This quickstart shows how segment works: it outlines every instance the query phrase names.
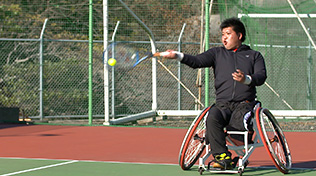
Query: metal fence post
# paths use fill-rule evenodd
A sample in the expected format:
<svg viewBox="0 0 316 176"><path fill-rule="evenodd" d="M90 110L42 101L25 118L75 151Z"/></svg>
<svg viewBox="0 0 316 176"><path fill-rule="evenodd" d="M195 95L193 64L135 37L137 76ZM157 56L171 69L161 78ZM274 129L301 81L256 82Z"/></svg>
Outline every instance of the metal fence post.
<svg viewBox="0 0 316 176"><path fill-rule="evenodd" d="M186 28L186 23L184 23L178 39L178 51L181 52L182 37L184 32L185 26ZM181 85L178 81L178 110L181 110ZM181 64L182 63L178 62L178 79L181 80Z"/></svg>
<svg viewBox="0 0 316 176"><path fill-rule="evenodd" d="M307 77L308 82L307 89L307 110L311 110L313 106L312 99L312 67L313 69L312 64L312 45L310 41L309 40L308 53L308 58ZM310 33L310 28L308 28L308 32Z"/></svg>
<svg viewBox="0 0 316 176"><path fill-rule="evenodd" d="M104 33L103 36L104 54L104 69L104 110L104 121L103 125L110 125L109 112L109 70L107 64L105 64L108 60L108 55L106 50L108 43L108 0L103 0L103 29Z"/></svg>
<svg viewBox="0 0 316 176"><path fill-rule="evenodd" d="M41 121L42 121L44 117L43 112L43 37L46 26L48 19L46 18L44 22L40 37L40 43L39 54L40 70L40 81L39 90L40 98L39 102L40 104L39 110L40 112L39 116Z"/></svg>
<svg viewBox="0 0 316 176"><path fill-rule="evenodd" d="M115 68L113 65L112 70L112 86L111 90L112 94L112 99L110 100L112 100L111 104L112 112L111 110L112 114L111 114L113 121L115 118ZM112 45L113 43L112 52L112 58L115 58L115 51L114 53L115 47L115 38L118 27L120 23L120 21L117 21L117 23L115 27L114 31L112 35Z"/></svg>

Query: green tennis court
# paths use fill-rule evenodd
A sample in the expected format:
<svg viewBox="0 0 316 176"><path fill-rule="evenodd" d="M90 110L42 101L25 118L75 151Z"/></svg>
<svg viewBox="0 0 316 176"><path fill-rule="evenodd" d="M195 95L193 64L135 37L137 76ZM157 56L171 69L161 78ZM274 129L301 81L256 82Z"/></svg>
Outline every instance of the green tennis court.
<svg viewBox="0 0 316 176"><path fill-rule="evenodd" d="M66 160L57 160L35 159L1 158L0 161L1 168L0 172L1 176L17 175L28 176L54 176L58 175L62 176L66 175L73 176L101 175L112 176L167 176L184 176L199 175L196 165L192 170L188 171L182 171L178 165L155 164L119 163L104 162L90 161ZM251 167L246 169L244 175L266 175L273 176L282 175L279 171L274 168L253 168ZM316 174L316 170L310 169L295 169L291 171L291 175L311 176ZM235 174L216 174L219 175L237 175ZM203 175L210 175L211 173L204 172Z"/></svg>

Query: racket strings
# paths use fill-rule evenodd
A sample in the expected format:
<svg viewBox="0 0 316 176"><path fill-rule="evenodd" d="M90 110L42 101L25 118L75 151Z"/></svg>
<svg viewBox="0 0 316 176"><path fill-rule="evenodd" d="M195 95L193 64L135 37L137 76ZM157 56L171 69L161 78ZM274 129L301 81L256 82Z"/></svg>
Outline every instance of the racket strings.
<svg viewBox="0 0 316 176"><path fill-rule="evenodd" d="M113 58L117 60L116 68L121 66L124 67L134 67L139 63L144 60L150 57L151 53L150 48L151 50L150 45L143 45L131 43L111 43L107 48L105 52L106 53L108 58Z"/></svg>

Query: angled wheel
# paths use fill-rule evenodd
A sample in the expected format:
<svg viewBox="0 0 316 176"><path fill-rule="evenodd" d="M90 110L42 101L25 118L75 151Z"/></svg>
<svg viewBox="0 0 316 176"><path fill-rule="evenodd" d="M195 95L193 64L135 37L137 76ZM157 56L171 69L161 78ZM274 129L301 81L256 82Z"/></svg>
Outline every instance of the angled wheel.
<svg viewBox="0 0 316 176"><path fill-rule="evenodd" d="M205 128L206 128L205 124L205 120L207 116L208 112L208 110L212 107L208 107L203 110L202 111L194 120L188 130L185 136L180 150L179 157L179 164L183 170L187 170L191 168L196 162L199 158L203 151L205 147L204 141L205 139Z"/></svg>
<svg viewBox="0 0 316 176"><path fill-rule="evenodd" d="M263 143L269 155L273 161L275 166L277 167L279 171L285 174L288 173L292 163L291 158L289 147L287 143L286 139L278 123L272 114L268 109L262 108L258 108L256 111L256 118L258 129L258 133L259 133Z"/></svg>

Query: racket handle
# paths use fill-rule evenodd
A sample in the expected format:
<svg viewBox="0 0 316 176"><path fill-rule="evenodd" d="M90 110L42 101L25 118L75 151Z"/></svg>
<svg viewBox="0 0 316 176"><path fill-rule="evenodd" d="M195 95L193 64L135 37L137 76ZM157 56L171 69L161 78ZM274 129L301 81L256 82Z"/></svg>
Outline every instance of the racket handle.
<svg viewBox="0 0 316 176"><path fill-rule="evenodd" d="M171 53L167 51L165 52L158 52L152 55L156 57L159 56L165 56ZM175 54L181 53L176 51L171 51L173 53L177 53Z"/></svg>

